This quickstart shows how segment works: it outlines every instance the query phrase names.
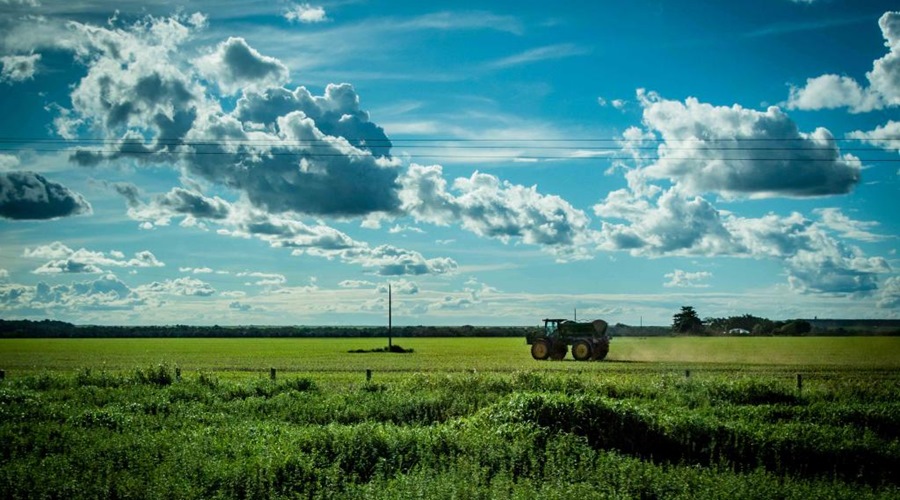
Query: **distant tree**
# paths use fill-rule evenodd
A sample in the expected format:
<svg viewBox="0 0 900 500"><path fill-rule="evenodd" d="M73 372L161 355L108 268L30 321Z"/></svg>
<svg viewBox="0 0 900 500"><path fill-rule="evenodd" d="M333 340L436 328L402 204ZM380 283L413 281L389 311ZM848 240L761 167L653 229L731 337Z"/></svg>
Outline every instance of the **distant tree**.
<svg viewBox="0 0 900 500"><path fill-rule="evenodd" d="M694 308L690 306L683 306L680 313L674 315L672 328L675 333L697 333L703 330L703 324Z"/></svg>

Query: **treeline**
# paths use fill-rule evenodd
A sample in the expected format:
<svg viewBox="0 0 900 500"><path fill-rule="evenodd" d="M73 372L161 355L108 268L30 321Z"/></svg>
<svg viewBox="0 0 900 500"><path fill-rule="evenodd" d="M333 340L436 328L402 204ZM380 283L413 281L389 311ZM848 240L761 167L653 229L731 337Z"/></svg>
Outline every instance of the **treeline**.
<svg viewBox="0 0 900 500"><path fill-rule="evenodd" d="M0 338L262 338L369 337L388 337L388 328L381 326L362 327L352 326L195 326L185 325L147 326L120 326L76 325L65 322L49 320L36 321L24 320L0 320ZM465 325L461 326L401 326L391 328L391 335L396 338L413 337L523 337L536 327L482 327Z"/></svg>
<svg viewBox="0 0 900 500"><path fill-rule="evenodd" d="M734 316L722 318L705 318L702 323L702 330L698 333L709 335L802 336L826 335L831 336L846 336L869 335L896 336L900 334L900 321L894 320L818 320L796 319L784 321L773 320L746 314L741 316Z"/></svg>

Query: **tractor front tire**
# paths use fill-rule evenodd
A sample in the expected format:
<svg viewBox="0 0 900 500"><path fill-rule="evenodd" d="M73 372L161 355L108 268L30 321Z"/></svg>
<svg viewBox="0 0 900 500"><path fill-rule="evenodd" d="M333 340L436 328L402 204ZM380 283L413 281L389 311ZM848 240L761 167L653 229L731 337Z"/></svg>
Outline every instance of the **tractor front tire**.
<svg viewBox="0 0 900 500"><path fill-rule="evenodd" d="M536 340L532 343L531 350L532 357L536 360L545 360L550 357L551 351L551 347L549 341L542 339L538 339L540 340Z"/></svg>
<svg viewBox="0 0 900 500"><path fill-rule="evenodd" d="M573 345L571 350L573 358L578 361L586 361L591 359L593 350L590 342L585 340L580 340Z"/></svg>
<svg viewBox="0 0 900 500"><path fill-rule="evenodd" d="M555 342L551 348L550 360L560 360L564 359L568 351L568 345L564 342Z"/></svg>

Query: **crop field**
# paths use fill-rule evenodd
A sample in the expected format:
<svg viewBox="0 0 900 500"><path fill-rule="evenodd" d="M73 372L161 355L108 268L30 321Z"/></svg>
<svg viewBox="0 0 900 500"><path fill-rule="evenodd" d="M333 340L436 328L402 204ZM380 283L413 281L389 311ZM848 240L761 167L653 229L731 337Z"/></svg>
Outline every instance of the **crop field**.
<svg viewBox="0 0 900 500"><path fill-rule="evenodd" d="M844 338L615 338L607 362L533 361L522 339L394 339L412 354L369 353L349 355L348 350L382 347L382 339L106 339L0 340L0 367L7 375L0 383L0 498L865 498L900 498L900 338L850 337Z"/></svg>

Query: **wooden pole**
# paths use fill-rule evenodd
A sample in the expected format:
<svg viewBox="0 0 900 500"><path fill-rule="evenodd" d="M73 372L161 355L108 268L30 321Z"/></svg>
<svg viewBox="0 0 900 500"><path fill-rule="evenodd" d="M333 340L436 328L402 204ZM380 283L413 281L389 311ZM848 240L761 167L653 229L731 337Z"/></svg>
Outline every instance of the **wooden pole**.
<svg viewBox="0 0 900 500"><path fill-rule="evenodd" d="M799 373L796 375L797 387L798 392L802 392L802 374Z"/></svg>
<svg viewBox="0 0 900 500"><path fill-rule="evenodd" d="M276 379L276 368L272 367L271 369L270 367L270 379L273 381L277 380Z"/></svg>
<svg viewBox="0 0 900 500"><path fill-rule="evenodd" d="M392 347L392 293L391 286L389 283L389 309L388 340L388 345L389 351Z"/></svg>
<svg viewBox="0 0 900 500"><path fill-rule="evenodd" d="M372 370L371 369L367 369L366 372L366 381L369 382L371 381L372 374Z"/></svg>

